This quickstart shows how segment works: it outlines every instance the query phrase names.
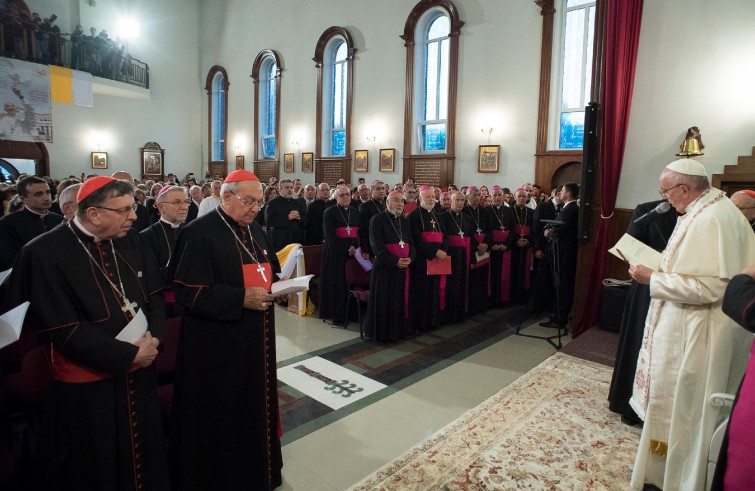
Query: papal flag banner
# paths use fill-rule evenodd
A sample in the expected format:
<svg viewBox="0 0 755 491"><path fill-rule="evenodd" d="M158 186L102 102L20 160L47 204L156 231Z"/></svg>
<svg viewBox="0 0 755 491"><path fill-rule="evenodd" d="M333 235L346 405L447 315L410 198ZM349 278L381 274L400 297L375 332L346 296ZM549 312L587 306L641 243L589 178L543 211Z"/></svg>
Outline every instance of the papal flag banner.
<svg viewBox="0 0 755 491"><path fill-rule="evenodd" d="M50 65L50 85L52 102L72 104L88 107L93 107L93 77L90 73L73 70L68 68Z"/></svg>
<svg viewBox="0 0 755 491"><path fill-rule="evenodd" d="M22 141L53 142L52 112L50 98L50 79L48 66L0 57L0 103L3 111L0 115L0 139Z"/></svg>

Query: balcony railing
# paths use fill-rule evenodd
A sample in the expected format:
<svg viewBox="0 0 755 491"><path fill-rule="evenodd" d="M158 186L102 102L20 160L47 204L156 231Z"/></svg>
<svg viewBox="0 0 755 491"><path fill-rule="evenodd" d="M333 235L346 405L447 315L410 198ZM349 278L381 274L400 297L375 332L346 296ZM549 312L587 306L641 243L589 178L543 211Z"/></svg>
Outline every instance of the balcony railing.
<svg viewBox="0 0 755 491"><path fill-rule="evenodd" d="M56 33L57 32L41 32L37 24L3 13L3 18L0 24L0 56L34 62L61 66L91 73L95 76L118 81L149 89L149 68L147 64L131 56L125 49L108 38Z"/></svg>

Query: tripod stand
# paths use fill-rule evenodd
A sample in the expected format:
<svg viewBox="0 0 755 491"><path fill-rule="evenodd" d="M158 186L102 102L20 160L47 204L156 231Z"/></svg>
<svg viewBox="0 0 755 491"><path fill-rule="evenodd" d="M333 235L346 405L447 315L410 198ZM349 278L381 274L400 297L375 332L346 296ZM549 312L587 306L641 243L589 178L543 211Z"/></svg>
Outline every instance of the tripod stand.
<svg viewBox="0 0 755 491"><path fill-rule="evenodd" d="M521 333L523 319L521 319L515 331L515 335L545 340L551 344L555 349L559 350L563 347L561 337L567 334L567 325L566 320L561 317L561 298L560 284L561 280L560 269L559 238L558 226L565 222L550 220L543 220L542 223L547 223L550 228L550 233L549 237L551 246L552 260L553 285L555 290L556 312L557 334L549 336L541 336ZM557 343L553 341L557 338Z"/></svg>

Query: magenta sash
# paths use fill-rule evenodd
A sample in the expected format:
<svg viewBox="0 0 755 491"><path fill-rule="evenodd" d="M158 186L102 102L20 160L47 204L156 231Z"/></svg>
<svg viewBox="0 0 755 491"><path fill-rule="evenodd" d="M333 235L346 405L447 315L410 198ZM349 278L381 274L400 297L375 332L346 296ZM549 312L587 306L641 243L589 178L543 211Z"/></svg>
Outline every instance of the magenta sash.
<svg viewBox="0 0 755 491"><path fill-rule="evenodd" d="M434 243L443 243L443 233L441 232L425 231L427 232L421 232L421 237L425 242ZM444 310L445 306L446 292L446 287L447 275L440 275L439 291L440 297L440 309Z"/></svg>
<svg viewBox="0 0 755 491"><path fill-rule="evenodd" d="M530 289L530 276L529 271L532 269L533 257L531 245L527 247L526 260L526 264L525 269L526 273L524 279L524 285L525 289ZM531 227L527 225L516 225L515 231L521 236L530 235Z"/></svg>
<svg viewBox="0 0 755 491"><path fill-rule="evenodd" d="M482 233L476 233L475 232L474 237L478 244L481 243L485 242L486 234Z"/></svg>
<svg viewBox="0 0 755 491"><path fill-rule="evenodd" d="M532 228L528 225L516 225L515 227L516 233L522 236L526 235L526 236L530 235L531 229Z"/></svg>
<svg viewBox="0 0 755 491"><path fill-rule="evenodd" d="M507 230L494 230L493 233L493 241L496 242L502 242L506 241L511 231Z"/></svg>
<svg viewBox="0 0 755 491"><path fill-rule="evenodd" d="M755 378L755 342L750 349L751 355L739 393L737 404L734 408L731 417L729 428L729 438L727 454L727 464L724 481L724 489L740 490L749 489L755 489L755 475L752 471L752 444L755 433L752 423L755 413Z"/></svg>
<svg viewBox="0 0 755 491"><path fill-rule="evenodd" d="M469 237L463 237L456 235L450 235L449 238L449 245L453 247L463 247L466 252L466 260L465 267L467 271L469 271L470 265L470 244L471 242ZM469 296L465 295L466 299L465 306L465 312L468 312L469 307L468 302ZM468 287L469 275L467 275L467 283L464 288L468 291Z"/></svg>
<svg viewBox="0 0 755 491"><path fill-rule="evenodd" d="M175 303L175 294L173 290L172 289L170 290L163 290L164 301L167 303Z"/></svg>
<svg viewBox="0 0 755 491"><path fill-rule="evenodd" d="M397 242L393 244L386 244L385 246L388 251L400 258L404 258L409 257L410 249L410 245L406 242L402 248ZM409 268L405 268L405 287L404 310L405 318L408 318L409 314L409 287L410 273Z"/></svg>
<svg viewBox="0 0 755 491"><path fill-rule="evenodd" d="M347 230L347 227L337 227L335 230L337 238L357 238L358 234L359 226L349 227L349 230Z"/></svg>

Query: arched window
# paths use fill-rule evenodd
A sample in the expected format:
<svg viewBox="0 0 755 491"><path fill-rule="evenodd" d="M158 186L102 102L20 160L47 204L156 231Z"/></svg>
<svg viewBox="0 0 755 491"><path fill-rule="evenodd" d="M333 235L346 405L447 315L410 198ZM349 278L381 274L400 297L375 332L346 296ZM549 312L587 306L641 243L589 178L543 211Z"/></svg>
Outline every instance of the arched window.
<svg viewBox="0 0 755 491"><path fill-rule="evenodd" d="M581 149L583 145L584 129L584 110L591 97L592 70L596 4L596 0L556 0L554 26L554 60L551 86L553 90L551 100L548 148L554 150Z"/></svg>
<svg viewBox="0 0 755 491"><path fill-rule="evenodd" d="M443 185L453 181L455 154L455 130L459 41L460 32L464 22L460 20L456 6L449 0L420 0L408 16L402 37L407 50L405 119L403 156L404 160L403 177L412 177L417 173L429 172L437 176L438 181L428 184Z"/></svg>
<svg viewBox="0 0 755 491"><path fill-rule="evenodd" d="M450 22L448 16L440 9L429 13L426 17L429 21L425 26L421 22L419 28L425 27L422 33L423 45L423 56L421 60L424 79L418 99L422 105L417 118L417 126L419 139L417 146L421 153L432 152L445 152L447 135L449 87Z"/></svg>
<svg viewBox="0 0 755 491"><path fill-rule="evenodd" d="M356 51L349 32L339 27L331 27L323 33L318 42L313 60L318 68L317 134L317 157L347 157L351 153L351 113L354 55Z"/></svg>
<svg viewBox="0 0 755 491"><path fill-rule="evenodd" d="M255 118L254 131L255 135L254 152L256 160L277 160L279 147L280 95L280 80L281 66L279 54L272 50L263 50L258 55L253 65L252 78L255 84Z"/></svg>
<svg viewBox="0 0 755 491"><path fill-rule="evenodd" d="M226 155L227 135L227 124L228 92L229 84L227 74L224 68L219 66L213 66L210 70L207 77L205 89L209 98L208 110L209 118L209 140L208 144L209 162L225 162L227 159Z"/></svg>

